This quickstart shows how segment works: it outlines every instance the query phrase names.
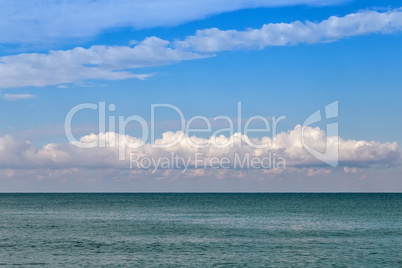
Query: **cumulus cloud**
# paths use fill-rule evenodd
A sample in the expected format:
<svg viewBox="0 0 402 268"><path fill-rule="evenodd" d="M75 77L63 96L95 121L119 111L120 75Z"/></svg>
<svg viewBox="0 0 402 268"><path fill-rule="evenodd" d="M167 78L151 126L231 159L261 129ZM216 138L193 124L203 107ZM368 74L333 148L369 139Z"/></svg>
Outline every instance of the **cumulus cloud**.
<svg viewBox="0 0 402 268"><path fill-rule="evenodd" d="M169 144L179 136L183 137L177 144L164 148L157 148L148 143L143 143L138 138L111 133L90 134L82 137L79 141L85 143L105 141L106 146L102 148L83 149L79 148L72 143L58 144L48 144L38 149L29 142L22 142L10 136L0 137L0 169L41 169L45 168L62 169L70 168L119 169L130 169L130 154L136 154L140 158L158 159L165 158L171 159L172 154L187 160L190 168L196 167L195 154L198 154L209 163L215 158L229 158L228 169L238 168L232 164L236 162L236 157L243 159L248 155L253 158L258 158L262 159L274 153L277 160L281 157L285 160L286 168L292 168L296 169L309 167L328 168L326 164L315 158L304 149L301 138L301 126L297 126L292 130L278 134L274 137L275 143L272 137L250 138L241 134L235 134L231 137L217 136L212 136L208 139L186 136L180 132L165 132L162 138L155 141L157 145ZM339 161L341 166L351 168L386 167L398 165L401 155L396 142L391 143L387 142L346 140L339 138ZM323 129L308 127L304 130L310 144L314 144L318 151L326 147L327 138L331 141L334 137L327 137ZM119 144L124 144L126 160L119 160ZM250 141L254 144L266 145L265 148L256 148L250 145ZM171 166L167 169L175 169L177 166ZM224 145L218 148L215 144ZM156 168L165 169L167 168L160 166ZM272 168L273 172L278 169ZM139 144L143 145L135 148ZM240 140L241 146L238 146Z"/></svg>
<svg viewBox="0 0 402 268"><path fill-rule="evenodd" d="M15 101L29 99L34 98L35 96L31 94L5 94L1 97L4 99L10 101Z"/></svg>
<svg viewBox="0 0 402 268"><path fill-rule="evenodd" d="M243 156L248 153L252 157L263 157L269 151L275 152L286 159L286 169L261 169L249 168L195 168L193 162L183 174L183 169L167 167L142 169L134 168L130 169L129 160L118 161L119 153L116 141L122 138L123 142L139 142L137 138L110 133L92 134L84 136L79 141L86 142L105 140L107 146L103 148L81 149L70 143L60 144L52 143L38 148L32 144L9 136L0 137L0 181L3 186L2 191L27 192L43 191L102 192L199 192L207 191L226 192L244 191L255 192L280 192L305 191L312 192L361 191L366 192L397 191L401 189L400 178L400 152L396 143L382 143L374 141L360 141L339 139L340 168L332 168L315 159L304 150L300 138L300 125L291 130L277 135L277 146L272 146L271 136L252 140L269 145L266 149L256 149L249 146L219 148L194 148L184 141L172 147L164 149L152 148L148 142L138 149L127 149L126 153L136 153L144 157L168 157L172 154L184 157L194 157L194 153L201 153L205 156L221 158L226 157L233 159L236 153ZM306 128L309 141L317 145L324 148L325 132L317 128ZM236 143L239 139L244 143L247 136L236 134L231 137L192 138L194 142L210 143L216 138L221 142ZM165 144L181 133L166 132L156 143Z"/></svg>
<svg viewBox="0 0 402 268"><path fill-rule="evenodd" d="M384 34L402 31L402 11L398 9L386 12L366 11L350 14L343 17L332 17L319 23L309 22L300 22L267 24L259 29L249 29L245 31L229 30L224 31L216 28L197 31L194 36L189 36L182 40L177 40L172 42L155 37L149 37L141 42L133 42L134 46L93 46L87 49L79 47L69 50L57 50L51 51L47 54L31 53L0 57L0 88L7 88L29 86L42 86L81 82L90 79L118 80L132 78L145 79L153 74L134 74L132 69L145 67L166 65L186 60L200 59L213 56L218 52L222 51L246 49L261 49L267 46L283 46L304 43L331 42L347 37L379 33Z"/></svg>
<svg viewBox="0 0 402 268"><path fill-rule="evenodd" d="M65 0L58 0L44 1L36 0L20 2L11 0L0 1L0 43L52 43L80 38L90 38L105 30L117 27L131 27L138 29L162 26L170 26L204 18L211 15L248 8L297 5L330 5L346 1L344 0L254 0L249 1L237 0L199 0L185 1L181 0L165 1L161 0L143 1L117 0L113 1L107 0L90 1L84 0L69 1Z"/></svg>

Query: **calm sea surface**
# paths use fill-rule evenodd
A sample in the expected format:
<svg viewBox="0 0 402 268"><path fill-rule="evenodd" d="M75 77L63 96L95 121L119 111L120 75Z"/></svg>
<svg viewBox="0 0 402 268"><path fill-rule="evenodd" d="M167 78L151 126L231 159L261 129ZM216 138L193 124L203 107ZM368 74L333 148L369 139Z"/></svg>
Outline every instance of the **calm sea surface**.
<svg viewBox="0 0 402 268"><path fill-rule="evenodd" d="M263 267L272 266L291 267L300 266L323 267L331 266L342 267L402 267L402 194L0 194L0 265L64 267L90 266L171 267L183 266L190 267Z"/></svg>

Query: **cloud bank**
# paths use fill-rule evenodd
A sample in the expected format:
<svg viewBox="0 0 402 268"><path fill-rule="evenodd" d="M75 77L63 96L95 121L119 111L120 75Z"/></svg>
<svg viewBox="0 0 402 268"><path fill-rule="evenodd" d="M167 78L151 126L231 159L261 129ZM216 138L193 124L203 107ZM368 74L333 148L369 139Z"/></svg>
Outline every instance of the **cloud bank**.
<svg viewBox="0 0 402 268"><path fill-rule="evenodd" d="M312 156L304 149L301 139L301 126L296 126L293 130L275 135L276 145L271 137L251 138L237 133L230 137L218 136L213 136L208 139L193 137L181 140L176 145L165 148L156 148L147 143L143 144L140 148L132 148L133 144L139 142L138 138L127 136L122 137L115 133L109 133L92 134L81 137L80 141L88 143L105 140L106 144L105 148L80 149L72 143L58 144L50 143L38 149L28 141L24 142L9 136L0 137L0 169L54 169L77 168L106 169L130 169L130 154L134 153L139 156L156 159L165 158L170 158L173 154L189 160L189 168L195 168L194 155L199 153L209 161L215 161L211 158L221 158L225 157L231 160L228 165L228 169L237 169L233 165L236 155L243 157L248 154L252 157L259 158L267 157L270 153L275 154L277 158L282 157L286 162L286 168L302 168L315 167L327 169L329 166ZM384 168L399 165L401 154L396 142L391 143L387 142L346 140L339 138L339 160L340 166L351 168ZM318 128L307 127L305 131L305 139L318 150L325 149L327 138L325 131ZM155 140L155 144L167 144L182 133L165 132L162 139ZM118 146L119 140L129 145L126 149L126 160L120 162ZM203 148L189 144L188 139L197 144L225 144L225 148L218 148L211 146ZM255 144L266 144L267 148L255 148L247 144L247 140L251 140ZM243 146L230 146L237 144L240 138ZM332 143L335 137L328 137L328 142Z"/></svg>
<svg viewBox="0 0 402 268"><path fill-rule="evenodd" d="M260 49L269 46L279 46L296 45L302 43L310 44L314 43L331 42L347 37L372 34L388 34L402 31L402 11L398 9L386 12L366 11L350 14L343 17L332 17L319 23L309 22L302 22L266 24L259 29L249 29L245 31L230 30L224 31L215 28L197 31L194 36L189 36L181 40L169 41L154 37L149 37L134 46L93 46L87 49L79 47L69 50L57 50L51 51L47 54L31 53L0 57L0 88L56 85L64 83L74 83L90 79L118 80L132 78L145 79L153 74L135 74L132 69L139 69L145 67L166 65L186 60L200 59L213 56L220 51Z"/></svg>
<svg viewBox="0 0 402 268"><path fill-rule="evenodd" d="M194 0L190 1L176 0L169 1L157 0L144 1L136 0L100 0L96 1L78 0L73 1L61 0L42 1L38 0L22 1L5 0L0 2L0 43L53 43L73 39L90 38L105 30L119 27L131 27L138 29L162 26L171 26L204 18L211 15L248 8L301 5L331 5L346 1L344 0L251 0L247 1L239 0Z"/></svg>

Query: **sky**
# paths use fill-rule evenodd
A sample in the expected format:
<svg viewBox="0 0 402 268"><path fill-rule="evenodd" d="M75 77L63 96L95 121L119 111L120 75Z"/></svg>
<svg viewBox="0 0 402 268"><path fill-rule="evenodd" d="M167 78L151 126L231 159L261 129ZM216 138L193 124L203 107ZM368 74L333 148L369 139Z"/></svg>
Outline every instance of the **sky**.
<svg viewBox="0 0 402 268"><path fill-rule="evenodd" d="M257 1L217 0L87 1L38 1L20 2L6 0L0 3L0 192L401 192L402 94L402 7L400 1L348 0L264 0ZM256 161L277 159L277 163L268 167L238 166L248 156ZM197 152L207 158L205 166L199 166L193 161ZM218 140L227 147L200 148L201 144L213 145ZM218 167L211 165L212 158L229 162ZM179 137L179 143L156 149L157 144L168 144ZM180 165L173 165L172 155L184 160ZM308 119L316 116L317 110L321 117L307 126ZM105 126L99 123L103 104ZM95 144L92 148L79 148L79 144ZM73 114L74 107L86 107ZM155 161L148 168L146 160ZM167 160L166 166L156 164ZM144 134L145 124L150 131Z"/></svg>

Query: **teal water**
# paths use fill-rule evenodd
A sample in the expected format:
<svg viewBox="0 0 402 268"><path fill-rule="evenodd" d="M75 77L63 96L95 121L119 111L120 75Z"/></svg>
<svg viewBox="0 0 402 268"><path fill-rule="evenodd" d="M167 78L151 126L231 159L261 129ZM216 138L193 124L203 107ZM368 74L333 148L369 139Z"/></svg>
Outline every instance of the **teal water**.
<svg viewBox="0 0 402 268"><path fill-rule="evenodd" d="M402 267L402 194L0 194L0 265L63 267L91 266L168 267L291 267L300 266L323 267Z"/></svg>

